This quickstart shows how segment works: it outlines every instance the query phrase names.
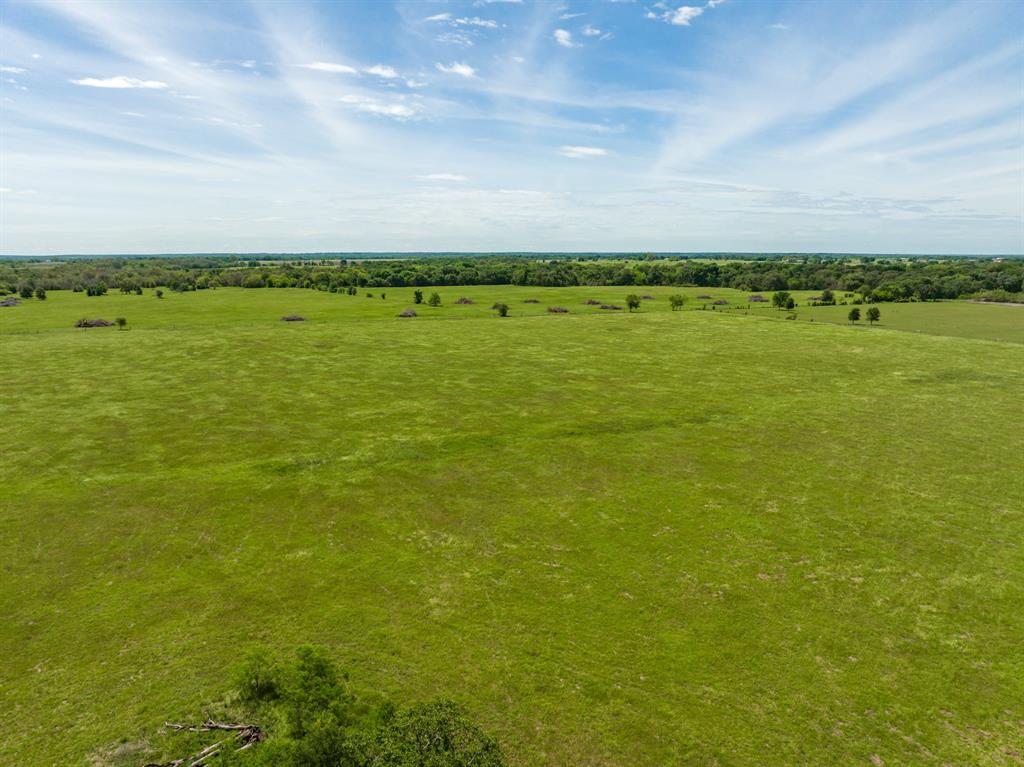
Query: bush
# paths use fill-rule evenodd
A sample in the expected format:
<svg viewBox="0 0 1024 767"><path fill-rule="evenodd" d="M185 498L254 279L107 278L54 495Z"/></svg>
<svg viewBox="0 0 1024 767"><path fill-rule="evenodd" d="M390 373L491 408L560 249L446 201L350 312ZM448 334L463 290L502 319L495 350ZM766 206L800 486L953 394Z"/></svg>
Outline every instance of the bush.
<svg viewBox="0 0 1024 767"><path fill-rule="evenodd" d="M35 296L39 300L46 300L47 295L45 289L41 286L36 288L34 292Z"/></svg>
<svg viewBox="0 0 1024 767"><path fill-rule="evenodd" d="M418 289L414 291L414 304L422 304L423 300L423 291Z"/></svg>
<svg viewBox="0 0 1024 767"><path fill-rule="evenodd" d="M627 305L630 312L634 311L639 308L641 299L635 294L629 294L626 298Z"/></svg>
<svg viewBox="0 0 1024 767"><path fill-rule="evenodd" d="M123 330L127 326L127 321L125 317L118 317L115 319L115 323L118 327L118 328Z"/></svg>
<svg viewBox="0 0 1024 767"><path fill-rule="evenodd" d="M163 290L159 289L155 290L155 295L158 299L162 299L164 294Z"/></svg>
<svg viewBox="0 0 1024 767"><path fill-rule="evenodd" d="M438 292L432 292L429 298L428 303L431 307L437 307L441 305L441 298Z"/></svg>
<svg viewBox="0 0 1024 767"><path fill-rule="evenodd" d="M848 322L855 323L861 319L861 314L860 309L855 307L851 309L848 313Z"/></svg>
<svg viewBox="0 0 1024 767"><path fill-rule="evenodd" d="M508 316L509 309L508 305L503 303L496 303L492 308L498 312L499 316L504 317Z"/></svg>
<svg viewBox="0 0 1024 767"><path fill-rule="evenodd" d="M685 297L681 294L675 294L671 296L670 295L669 300L672 311L676 311L680 310L683 306L685 302Z"/></svg>

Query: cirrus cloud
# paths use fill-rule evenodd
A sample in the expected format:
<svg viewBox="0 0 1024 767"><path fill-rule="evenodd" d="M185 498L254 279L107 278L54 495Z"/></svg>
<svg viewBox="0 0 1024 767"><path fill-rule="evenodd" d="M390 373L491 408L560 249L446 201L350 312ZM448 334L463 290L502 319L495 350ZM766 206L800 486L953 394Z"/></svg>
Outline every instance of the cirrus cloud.
<svg viewBox="0 0 1024 767"><path fill-rule="evenodd" d="M71 80L70 82L80 86L110 89L164 89L168 87L166 82L151 80L144 80L120 75L107 78L84 78Z"/></svg>

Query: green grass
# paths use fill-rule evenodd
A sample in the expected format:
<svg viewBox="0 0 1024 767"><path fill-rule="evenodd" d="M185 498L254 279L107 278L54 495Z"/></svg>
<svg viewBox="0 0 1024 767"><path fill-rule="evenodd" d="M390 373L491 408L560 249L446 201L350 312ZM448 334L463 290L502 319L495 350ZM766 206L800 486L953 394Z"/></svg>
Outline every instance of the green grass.
<svg viewBox="0 0 1024 767"><path fill-rule="evenodd" d="M149 737L165 719L195 716L224 690L240 646L256 640L284 649L307 641L328 646L359 684L409 700L447 694L461 701L498 737L516 765L657 765L870 764L1014 765L1024 741L1024 522L1020 390L1024 360L1019 344L813 322L766 321L738 310L668 312L665 288L637 314L599 312L579 305L585 296L620 302L630 288L514 289L440 288L447 305L413 320L394 319L412 291L388 290L388 301L293 290L221 290L182 295L93 298L60 292L0 313L0 342L5 357L0 492L0 764L68 765L121 738ZM976 307L975 325L1023 322L1013 307ZM128 317L132 330L70 328L79 316ZM487 307L510 295L515 316L499 320ZM944 321L910 313L936 334ZM567 305L567 317L543 314L546 305ZM306 315L308 323L279 322L289 311ZM449 305L460 294L478 301L470 307ZM544 300L539 309L518 302L531 294ZM950 303L906 307L947 312Z"/></svg>

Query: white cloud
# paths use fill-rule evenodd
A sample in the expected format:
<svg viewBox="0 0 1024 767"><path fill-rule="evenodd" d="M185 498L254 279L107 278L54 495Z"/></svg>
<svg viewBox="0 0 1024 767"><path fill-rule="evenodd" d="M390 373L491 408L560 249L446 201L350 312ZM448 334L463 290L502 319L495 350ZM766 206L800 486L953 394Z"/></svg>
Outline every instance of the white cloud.
<svg viewBox="0 0 1024 767"><path fill-rule="evenodd" d="M515 62L520 64L525 62L525 58L521 56L513 56L512 59Z"/></svg>
<svg viewBox="0 0 1024 767"><path fill-rule="evenodd" d="M107 78L84 78L70 81L71 83L82 86L99 88L116 89L163 89L167 87L167 83L159 81L145 80L123 76L115 76Z"/></svg>
<svg viewBox="0 0 1024 767"><path fill-rule="evenodd" d="M22 68L13 66L8 66L0 65L0 72L19 74L24 73L26 70Z"/></svg>
<svg viewBox="0 0 1024 767"><path fill-rule="evenodd" d="M392 67L380 64L378 64L363 70L365 73L375 75L385 79L394 79L399 77L398 72Z"/></svg>
<svg viewBox="0 0 1024 767"><path fill-rule="evenodd" d="M434 173L414 176L417 180L428 181L459 182L469 181L467 177L459 174L445 173Z"/></svg>
<svg viewBox="0 0 1024 767"><path fill-rule="evenodd" d="M452 17L452 13L440 13L424 18L423 21L428 22L436 22L449 21Z"/></svg>
<svg viewBox="0 0 1024 767"><path fill-rule="evenodd" d="M435 38L437 42L465 47L472 47L474 44L473 40L466 34L462 32L444 32Z"/></svg>
<svg viewBox="0 0 1024 767"><path fill-rule="evenodd" d="M470 65L464 63L454 62L449 65L445 65L439 62L434 65L438 71L447 74L453 74L468 78L472 78L476 76L476 70Z"/></svg>
<svg viewBox="0 0 1024 767"><path fill-rule="evenodd" d="M489 19L485 19L475 16L473 17L465 17L455 19L451 22L455 25L466 26L473 26L491 29L495 29L499 26L496 21Z"/></svg>
<svg viewBox="0 0 1024 767"><path fill-rule="evenodd" d="M559 16L559 19L564 21L579 17L586 15L585 13L564 13Z"/></svg>
<svg viewBox="0 0 1024 767"><path fill-rule="evenodd" d="M41 54L36 53L32 53L34 54L31 54L31 58L37 60L42 58Z"/></svg>
<svg viewBox="0 0 1024 767"><path fill-rule="evenodd" d="M691 21L703 13L704 8L692 6L681 6L671 13L668 19L669 23L673 25L689 26Z"/></svg>
<svg viewBox="0 0 1024 767"><path fill-rule="evenodd" d="M314 70L334 73L357 74L357 70L350 66L338 63L328 62L312 62L314 63L299 65L304 68Z"/></svg>
<svg viewBox="0 0 1024 767"><path fill-rule="evenodd" d="M582 30L582 35L590 37L597 36L601 36L603 33L603 31L587 23Z"/></svg>
<svg viewBox="0 0 1024 767"><path fill-rule="evenodd" d="M564 29L556 29L553 34L554 40L561 46L568 48L578 47L578 45L572 41L572 33Z"/></svg>
<svg viewBox="0 0 1024 767"><path fill-rule="evenodd" d="M582 159L607 156L609 154L607 149L598 147L578 146L562 145L559 150L559 154L572 159Z"/></svg>
<svg viewBox="0 0 1024 767"><path fill-rule="evenodd" d="M417 109L408 104L400 102L386 102L370 97L355 95L346 95L339 98L342 103L355 107L358 111L402 120L409 119L417 115Z"/></svg>
<svg viewBox="0 0 1024 767"><path fill-rule="evenodd" d="M144 114L132 111L120 111L119 114L132 117L140 118L144 117Z"/></svg>

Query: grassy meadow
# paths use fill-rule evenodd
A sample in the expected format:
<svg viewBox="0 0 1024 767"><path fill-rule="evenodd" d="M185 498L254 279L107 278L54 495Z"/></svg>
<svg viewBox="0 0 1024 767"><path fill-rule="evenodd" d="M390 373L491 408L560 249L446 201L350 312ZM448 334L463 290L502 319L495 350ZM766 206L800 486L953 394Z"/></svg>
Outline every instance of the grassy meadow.
<svg viewBox="0 0 1024 767"><path fill-rule="evenodd" d="M62 291L0 311L0 347L7 363L0 391L3 445L0 451L0 764L79 765L118 740L154 740L163 720L194 718L224 691L241 648L254 641L285 649L304 642L327 646L359 684L411 701L444 694L463 703L518 765L1014 765L1024 758L1024 411L1024 309L957 302L883 305L879 327L845 325L846 307L799 307L795 323L726 289L485 287L439 288L445 304L400 321L413 289L388 289L385 300L293 289L222 289L184 294L88 297ZM638 314L582 306L586 297L622 305L627 292L651 294ZM130 330L71 328L79 317L127 318ZM699 293L743 308L700 311ZM680 291L691 297L684 312L670 312L666 297ZM513 309L503 320L488 308L500 299ZM279 321L289 312L306 316L304 324ZM566 306L570 315L548 315L546 306Z"/></svg>

